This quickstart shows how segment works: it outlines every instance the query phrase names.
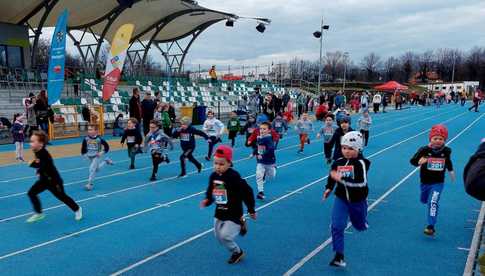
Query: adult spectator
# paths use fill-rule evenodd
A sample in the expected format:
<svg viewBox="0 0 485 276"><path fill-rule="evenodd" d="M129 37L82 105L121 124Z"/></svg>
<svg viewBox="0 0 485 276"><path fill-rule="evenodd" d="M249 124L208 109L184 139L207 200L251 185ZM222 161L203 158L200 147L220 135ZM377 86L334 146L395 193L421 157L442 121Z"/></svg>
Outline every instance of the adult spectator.
<svg viewBox="0 0 485 276"><path fill-rule="evenodd" d="M300 93L297 98L297 111L298 117L299 119L302 113L303 115L305 108L306 102L306 98L304 94L300 92Z"/></svg>
<svg viewBox="0 0 485 276"><path fill-rule="evenodd" d="M168 107L168 111L169 117L172 123L172 125L174 125L176 120L176 116L175 109L173 102L170 102Z"/></svg>
<svg viewBox="0 0 485 276"><path fill-rule="evenodd" d="M361 107L363 111L368 110L369 106L369 96L368 91L365 91L360 98Z"/></svg>
<svg viewBox="0 0 485 276"><path fill-rule="evenodd" d="M210 79L212 84L216 84L217 82L217 74L215 69L215 65L213 65L209 71L209 73Z"/></svg>
<svg viewBox="0 0 485 276"><path fill-rule="evenodd" d="M390 97L385 92L382 97L382 103L383 109L383 113L386 113L386 108L390 102Z"/></svg>
<svg viewBox="0 0 485 276"><path fill-rule="evenodd" d="M260 105L259 101L260 99L258 91L256 91L249 97L248 102L248 112L254 114L259 113L259 105Z"/></svg>
<svg viewBox="0 0 485 276"><path fill-rule="evenodd" d="M398 110L402 109L402 97L400 91L395 91L394 96L395 105L395 109Z"/></svg>
<svg viewBox="0 0 485 276"><path fill-rule="evenodd" d="M32 93L30 93L28 99L26 99L25 104L25 111L27 118L26 132L29 138L31 136L33 131L38 129L37 128L37 120L35 110L36 96Z"/></svg>
<svg viewBox="0 0 485 276"><path fill-rule="evenodd" d="M138 88L133 88L133 91L132 96L129 102L129 113L131 118L134 118L138 120L138 122L141 122L141 112L140 97Z"/></svg>
<svg viewBox="0 0 485 276"><path fill-rule="evenodd" d="M263 102L263 109L262 107L263 112L268 118L271 122L273 120L275 111L274 110L274 105L273 96L270 94L268 94L265 98Z"/></svg>
<svg viewBox="0 0 485 276"><path fill-rule="evenodd" d="M290 96L288 92L289 91L285 91L285 92L282 98L282 102L283 102L282 106L285 107L287 106L290 100Z"/></svg>
<svg viewBox="0 0 485 276"><path fill-rule="evenodd" d="M480 90L477 89L474 94L473 101L473 105L467 110L472 111L470 110L475 109L475 112L478 112L478 107L480 103L481 99L481 95Z"/></svg>
<svg viewBox="0 0 485 276"><path fill-rule="evenodd" d="M481 142L477 151L470 158L464 169L464 175L463 173L465 189L467 193L478 200L485 201L485 137Z"/></svg>
<svg viewBox="0 0 485 276"><path fill-rule="evenodd" d="M147 135L149 131L150 121L153 120L155 111L156 105L152 97L150 92L147 92L144 98L141 103L141 107L143 123L143 129L144 135Z"/></svg>
<svg viewBox="0 0 485 276"><path fill-rule="evenodd" d="M375 113L379 112L379 108L382 101L382 95L381 97L380 93L376 93L373 97L373 109L374 113Z"/></svg>
<svg viewBox="0 0 485 276"><path fill-rule="evenodd" d="M346 103L345 102L345 98L342 92L343 91L340 91L337 94L336 98L335 96L335 104L336 108L344 108Z"/></svg>
<svg viewBox="0 0 485 276"><path fill-rule="evenodd" d="M283 103L282 95L280 94L274 97L273 96L274 105L274 109L275 115L281 112L282 112L283 106L284 106Z"/></svg>
<svg viewBox="0 0 485 276"><path fill-rule="evenodd" d="M48 104L47 95L45 90L41 90L39 94L36 99L36 104L35 102L34 109L36 118L36 122L40 130L45 131L43 132L48 133L48 127L49 117Z"/></svg>

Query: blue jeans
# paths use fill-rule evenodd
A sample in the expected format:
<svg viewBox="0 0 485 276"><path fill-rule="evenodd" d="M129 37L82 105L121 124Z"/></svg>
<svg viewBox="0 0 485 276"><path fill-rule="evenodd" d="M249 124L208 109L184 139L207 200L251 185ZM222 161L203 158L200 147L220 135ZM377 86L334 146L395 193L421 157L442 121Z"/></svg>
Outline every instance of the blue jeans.
<svg viewBox="0 0 485 276"><path fill-rule="evenodd" d="M437 220L439 206L439 202L442 191L444 187L444 183L439 183L435 184L421 184L420 188L421 188L420 202L427 205L427 216L428 224L433 226L436 224Z"/></svg>
<svg viewBox="0 0 485 276"><path fill-rule="evenodd" d="M363 200L359 202L351 203L336 197L335 198L334 204L332 212L332 221L331 228L332 240L333 248L334 252L342 254L344 253L344 232L347 225L349 217L350 220L355 229L359 231L363 231L368 228L367 219L366 221L367 213L367 201Z"/></svg>

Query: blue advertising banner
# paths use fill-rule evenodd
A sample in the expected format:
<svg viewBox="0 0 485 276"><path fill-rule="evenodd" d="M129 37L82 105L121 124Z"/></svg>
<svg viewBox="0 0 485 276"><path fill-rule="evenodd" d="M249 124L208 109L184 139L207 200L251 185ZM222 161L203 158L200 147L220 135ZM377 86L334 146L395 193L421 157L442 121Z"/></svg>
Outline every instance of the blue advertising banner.
<svg viewBox="0 0 485 276"><path fill-rule="evenodd" d="M64 83L64 69L65 65L66 43L66 34L68 15L68 11L64 10L62 14L59 16L52 39L51 43L49 64L48 69L48 82L47 86L48 100L48 104L51 105L57 102L60 98L63 89Z"/></svg>

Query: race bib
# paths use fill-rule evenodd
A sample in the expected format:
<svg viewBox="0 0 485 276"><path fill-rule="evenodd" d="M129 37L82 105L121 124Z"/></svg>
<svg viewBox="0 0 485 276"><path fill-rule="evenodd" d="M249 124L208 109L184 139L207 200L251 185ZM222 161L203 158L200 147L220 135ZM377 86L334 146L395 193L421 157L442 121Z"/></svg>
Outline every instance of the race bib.
<svg viewBox="0 0 485 276"><path fill-rule="evenodd" d="M282 127L282 123L280 122L276 122L275 125L276 128L281 128Z"/></svg>
<svg viewBox="0 0 485 276"><path fill-rule="evenodd" d="M188 133L181 133L180 136L180 140L183 141L190 141L190 134Z"/></svg>
<svg viewBox="0 0 485 276"><path fill-rule="evenodd" d="M266 146L264 145L258 145L258 155L262 155L264 154L266 150Z"/></svg>
<svg viewBox="0 0 485 276"><path fill-rule="evenodd" d="M443 171L445 167L445 159L443 158L428 158L427 167L428 170L433 171Z"/></svg>
<svg viewBox="0 0 485 276"><path fill-rule="evenodd" d="M237 127L237 121L231 121L231 126L235 127L236 125Z"/></svg>
<svg viewBox="0 0 485 276"><path fill-rule="evenodd" d="M215 180L213 182L214 188L212 194L216 204L226 204L228 203L227 192L223 181Z"/></svg>
<svg viewBox="0 0 485 276"><path fill-rule="evenodd" d="M349 178L353 179L354 177L354 166L350 165L348 166L339 166L337 167L337 171L341 176L343 178Z"/></svg>
<svg viewBox="0 0 485 276"><path fill-rule="evenodd" d="M214 125L212 124L208 124L207 127L207 131L212 131L214 129Z"/></svg>
<svg viewBox="0 0 485 276"><path fill-rule="evenodd" d="M324 131L324 135L327 136L333 136L334 132L333 129L325 129Z"/></svg>
<svg viewBox="0 0 485 276"><path fill-rule="evenodd" d="M135 136L127 136L127 143L135 143Z"/></svg>

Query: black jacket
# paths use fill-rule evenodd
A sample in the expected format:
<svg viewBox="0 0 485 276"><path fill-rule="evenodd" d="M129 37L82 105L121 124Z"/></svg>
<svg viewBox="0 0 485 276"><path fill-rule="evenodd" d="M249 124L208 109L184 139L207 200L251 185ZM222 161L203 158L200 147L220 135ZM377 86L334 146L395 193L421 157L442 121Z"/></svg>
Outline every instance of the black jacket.
<svg viewBox="0 0 485 276"><path fill-rule="evenodd" d="M127 129L129 128L125 129L121 140L122 145L125 141L126 139L128 147L129 146L135 145L139 145L143 142L143 138L139 130L135 129Z"/></svg>
<svg viewBox="0 0 485 276"><path fill-rule="evenodd" d="M180 138L181 147L183 151L186 151L190 149L194 149L195 147L195 135L201 136L202 137L206 140L209 138L206 133L197 129L192 126L190 126L185 129L180 128L175 130L174 131L172 135L173 138Z"/></svg>
<svg viewBox="0 0 485 276"><path fill-rule="evenodd" d="M342 183L336 181L330 176L328 177L327 182L326 189L334 190L333 189L336 183L337 185L335 195L344 201L353 202L359 202L366 199L368 195L368 190L367 175L371 163L369 160L361 157L351 159L341 158L333 162L330 170L340 172L342 175Z"/></svg>
<svg viewBox="0 0 485 276"><path fill-rule="evenodd" d="M411 158L410 163L414 166L419 166L418 162L421 157L428 158L428 162L420 166L420 178L422 184L433 184L444 183L445 177L445 168L449 171L453 171L453 167L451 159L451 149L446 146L438 150L435 150L427 146L419 148L415 155Z"/></svg>
<svg viewBox="0 0 485 276"><path fill-rule="evenodd" d="M463 175L464 179L465 189L468 194L481 201L485 201L485 142L482 142L475 154L471 156L469 160L464 169L464 173Z"/></svg>
<svg viewBox="0 0 485 276"><path fill-rule="evenodd" d="M33 161L29 166L37 169L37 174L39 175L39 179L53 185L63 184L63 181L58 171L55 166L52 158L48 151L44 148L43 148L35 153L35 158L37 159Z"/></svg>
<svg viewBox="0 0 485 276"><path fill-rule="evenodd" d="M335 147L334 148L333 160L337 160L342 157L341 144L341 140L344 135L349 132L354 130L350 127L346 133L344 133L342 128L340 127L336 129L331 139L328 143L331 147Z"/></svg>
<svg viewBox="0 0 485 276"><path fill-rule="evenodd" d="M140 123L141 119L141 108L139 98L132 96L129 102L129 114L131 118L136 118Z"/></svg>
<svg viewBox="0 0 485 276"><path fill-rule="evenodd" d="M244 179L241 178L240 174L231 168L229 168L226 172L220 175L215 172L212 173L209 179L209 182L206 193L206 198L209 202L208 205L216 202L215 218L225 221L229 220L240 225L240 220L243 215L243 207L242 203L244 202L247 208L249 213L255 213L255 203L253 191Z"/></svg>

